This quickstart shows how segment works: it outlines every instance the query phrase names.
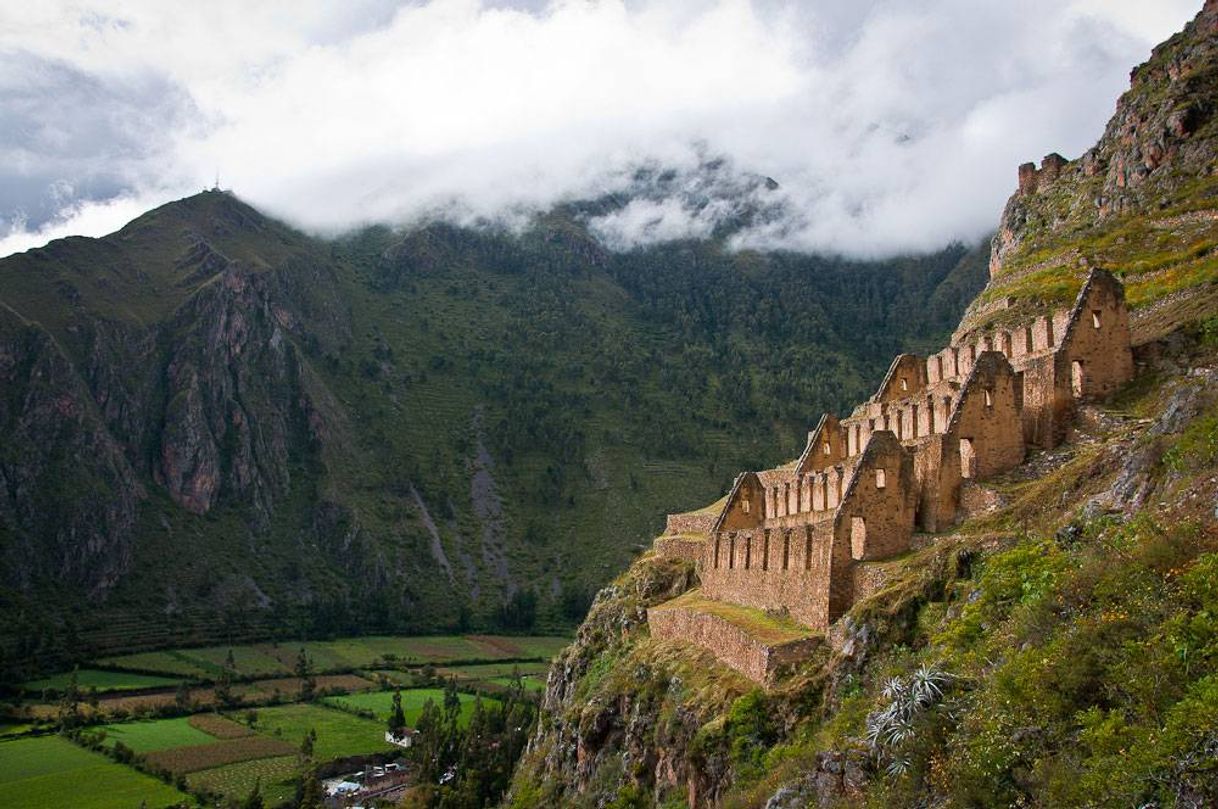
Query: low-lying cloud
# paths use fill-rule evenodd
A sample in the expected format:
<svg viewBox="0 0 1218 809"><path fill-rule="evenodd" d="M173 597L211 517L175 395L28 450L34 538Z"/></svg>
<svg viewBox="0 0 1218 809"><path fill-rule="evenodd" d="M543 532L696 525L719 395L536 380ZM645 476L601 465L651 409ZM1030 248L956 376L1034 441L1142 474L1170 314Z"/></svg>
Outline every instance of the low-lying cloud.
<svg viewBox="0 0 1218 809"><path fill-rule="evenodd" d="M618 249L677 238L704 237L748 207L768 212L735 238L739 245L873 256L937 248L954 239L975 239L994 226L1019 162L1056 150L1073 157L1096 141L1133 66L1198 10L1200 0L1037 0L1017 3L976 0L569 0L546 3L479 0L392 0L168 3L155 0L32 3L0 0L0 256L72 233L100 236L146 208L219 182L253 204L311 231L330 234L368 223L404 224L424 218L515 223L558 202L631 192L640 166L671 168L673 194L648 194L589 223L601 240ZM714 181L701 177L709 157L723 159Z"/></svg>

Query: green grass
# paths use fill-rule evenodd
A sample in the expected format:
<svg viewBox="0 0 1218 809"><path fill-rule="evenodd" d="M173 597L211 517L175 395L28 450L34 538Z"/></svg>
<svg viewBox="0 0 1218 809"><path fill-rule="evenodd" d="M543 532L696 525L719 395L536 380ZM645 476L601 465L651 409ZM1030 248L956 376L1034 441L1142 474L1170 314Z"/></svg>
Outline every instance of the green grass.
<svg viewBox="0 0 1218 809"><path fill-rule="evenodd" d="M231 799L242 800L250 794L256 782L264 799L271 806L293 799L295 792L295 779L297 771L297 759L293 756L258 759L190 773L187 777L188 784L193 788L203 788L217 792Z"/></svg>
<svg viewBox="0 0 1218 809"><path fill-rule="evenodd" d="M393 691L380 691L337 697L325 698L326 703L354 709L371 710L381 721L387 721L391 712ZM425 704L429 700L434 701L438 707L443 707L444 693L442 689L429 688L402 690L402 704L408 726L415 726ZM472 694L460 693L461 711L459 722L462 726L467 724L472 714L475 698ZM497 701L483 697L484 704L488 705Z"/></svg>
<svg viewBox="0 0 1218 809"><path fill-rule="evenodd" d="M385 727L382 722L360 718L335 709L315 705L295 704L259 710L256 730L261 733L278 737L298 745L311 728L317 733L315 755L318 760L323 761L341 757L375 753L393 749L384 739Z"/></svg>
<svg viewBox="0 0 1218 809"><path fill-rule="evenodd" d="M184 746L206 744L217 741L214 737L190 725L188 716L178 718L110 724L101 728L107 733L106 744L110 746L120 741L125 745L138 753L144 753Z"/></svg>
<svg viewBox="0 0 1218 809"><path fill-rule="evenodd" d="M0 788L3 805L9 809L46 809L50 807L71 807L75 809L132 809L144 803L149 807L162 807L180 804L193 806L193 800L176 789L128 767L113 762L99 754L84 750L59 737L38 737L0 743Z"/></svg>
<svg viewBox="0 0 1218 809"><path fill-rule="evenodd" d="M180 683L181 679L121 672L107 671L91 669L83 669L77 672L77 682L80 689L94 688L99 692L104 692L175 686ZM40 692L46 689L61 691L68 686L72 674L67 672L23 683L22 688L29 692Z"/></svg>
<svg viewBox="0 0 1218 809"><path fill-rule="evenodd" d="M744 629L754 638L763 643L774 645L811 637L816 633L790 619L781 619L768 615L763 611L735 604L704 598L698 590L693 590L664 605L659 609L676 608L691 609L718 617Z"/></svg>

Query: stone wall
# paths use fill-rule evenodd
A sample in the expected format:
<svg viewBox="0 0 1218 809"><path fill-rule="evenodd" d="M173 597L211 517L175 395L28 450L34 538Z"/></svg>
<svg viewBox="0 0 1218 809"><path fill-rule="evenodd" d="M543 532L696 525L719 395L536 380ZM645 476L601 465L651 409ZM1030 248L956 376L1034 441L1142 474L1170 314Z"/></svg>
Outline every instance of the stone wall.
<svg viewBox="0 0 1218 809"><path fill-rule="evenodd" d="M719 533L708 542L703 554L700 573L703 594L707 597L759 609L786 607L794 619L812 628L826 628L829 618L828 591L833 533L832 522L789 529L759 529Z"/></svg>
<svg viewBox="0 0 1218 809"><path fill-rule="evenodd" d="M666 522L666 534L709 534L713 527L719 515L715 512L690 512L678 514L668 514Z"/></svg>
<svg viewBox="0 0 1218 809"><path fill-rule="evenodd" d="M648 623L653 637L670 642L692 643L708 650L719 660L755 682L770 684L781 670L809 658L822 641L818 638L807 638L774 645L767 645L757 640L746 630L718 616L687 607L662 605L648 610Z"/></svg>
<svg viewBox="0 0 1218 809"><path fill-rule="evenodd" d="M1128 313L1124 303L1124 288L1109 273L1096 271L1092 273L1078 298L1065 333L1063 350L1070 364L1071 396L1076 399L1089 400L1110 395L1133 377L1134 368L1130 340Z"/></svg>
<svg viewBox="0 0 1218 809"><path fill-rule="evenodd" d="M1004 355L994 350L980 355L959 400L947 432L948 443L954 443L959 453L961 478L980 479L996 475L1013 468L1023 461L1025 448L1021 417L1021 383Z"/></svg>
<svg viewBox="0 0 1218 809"><path fill-rule="evenodd" d="M848 535L850 544L850 558L857 560L883 558L907 550L914 521L915 492L912 457L891 432L879 431L873 433L845 493L837 518L839 535Z"/></svg>
<svg viewBox="0 0 1218 809"><path fill-rule="evenodd" d="M658 555L665 558L677 558L695 562L700 562L709 540L690 537L686 535L674 535L672 536L661 536L654 541L654 548Z"/></svg>

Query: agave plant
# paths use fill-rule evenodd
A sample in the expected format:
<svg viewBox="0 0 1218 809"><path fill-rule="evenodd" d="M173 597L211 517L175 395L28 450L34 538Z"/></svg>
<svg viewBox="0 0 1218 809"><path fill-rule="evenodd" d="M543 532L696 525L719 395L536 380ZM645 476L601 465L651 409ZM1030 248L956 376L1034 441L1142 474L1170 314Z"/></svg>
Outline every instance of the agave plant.
<svg viewBox="0 0 1218 809"><path fill-rule="evenodd" d="M890 775L897 776L906 773L911 765L909 758L895 752L913 738L916 732L916 718L940 702L952 677L948 673L928 665L923 665L907 677L895 677L885 681L880 694L888 702L884 707L868 715L866 722L866 737L873 754L878 759L891 758L887 770Z"/></svg>

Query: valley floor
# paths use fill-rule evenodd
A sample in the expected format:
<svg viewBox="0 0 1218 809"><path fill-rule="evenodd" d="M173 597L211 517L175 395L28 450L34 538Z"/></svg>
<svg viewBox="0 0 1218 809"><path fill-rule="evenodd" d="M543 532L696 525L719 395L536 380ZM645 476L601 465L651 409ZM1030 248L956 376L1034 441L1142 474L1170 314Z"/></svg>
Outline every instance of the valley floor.
<svg viewBox="0 0 1218 809"><path fill-rule="evenodd" d="M465 727L481 711L540 691L552 657L569 639L554 637L456 636L406 637L379 636L308 642L165 650L100 659L74 671L51 675L19 685L0 725L0 804L13 807L67 806L106 809L110 807L204 805L245 800L256 787L269 807L295 801L300 780L312 771L322 778L367 772L366 790L399 793L414 776L404 750L385 740L395 695L399 693L407 727L417 728L425 712L445 705L446 687L455 692L458 726ZM387 773L374 778L372 767L392 765Z"/></svg>

